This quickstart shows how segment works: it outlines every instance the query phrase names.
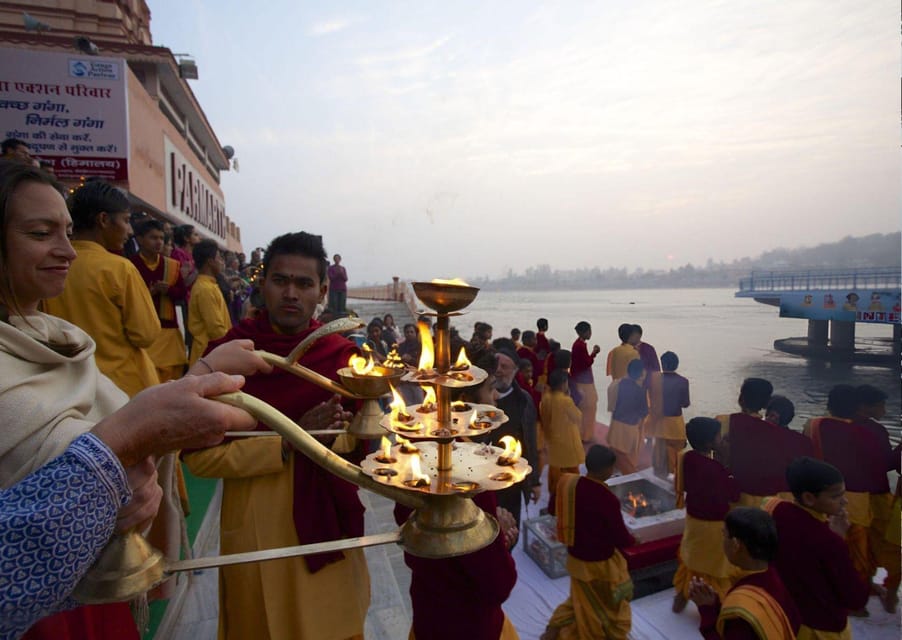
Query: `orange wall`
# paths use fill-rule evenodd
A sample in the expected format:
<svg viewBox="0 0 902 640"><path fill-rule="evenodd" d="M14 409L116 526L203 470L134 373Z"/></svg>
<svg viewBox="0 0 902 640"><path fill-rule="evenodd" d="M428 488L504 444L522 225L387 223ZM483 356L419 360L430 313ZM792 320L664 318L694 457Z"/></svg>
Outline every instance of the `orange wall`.
<svg viewBox="0 0 902 640"><path fill-rule="evenodd" d="M165 165L163 135L165 133L175 145L193 155L186 144L180 144L183 139L160 110L154 99L150 97L130 68L126 67L127 71L129 136L129 190L142 199L161 211L167 211L165 196Z"/></svg>
<svg viewBox="0 0 902 640"><path fill-rule="evenodd" d="M209 187L224 201L224 196L218 184L196 157L182 136L160 110L155 99L150 96L130 68L127 67L129 135L129 191L162 212L168 212L166 196L166 162L164 146L164 136L192 163L196 172L202 174ZM242 251L240 240L232 235L226 235L227 248L236 251ZM202 236L210 236L201 225L195 225Z"/></svg>

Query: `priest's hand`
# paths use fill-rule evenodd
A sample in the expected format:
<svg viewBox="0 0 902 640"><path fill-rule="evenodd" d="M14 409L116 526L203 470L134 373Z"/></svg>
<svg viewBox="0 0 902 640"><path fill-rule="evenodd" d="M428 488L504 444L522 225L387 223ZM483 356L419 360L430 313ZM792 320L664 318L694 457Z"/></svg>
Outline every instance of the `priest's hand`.
<svg viewBox="0 0 902 640"><path fill-rule="evenodd" d="M141 532L150 525L157 512L162 499L163 491L158 482L158 476L156 467L153 457L148 457L137 464L126 469L127 480L132 493L132 498L126 506L119 510L117 515L116 530L119 534L134 528Z"/></svg>
<svg viewBox="0 0 902 640"><path fill-rule="evenodd" d="M703 579L697 577L693 577L690 582L689 593L689 598L699 606L709 606L714 605L718 602L719 598L717 594L711 586L706 583Z"/></svg>
<svg viewBox="0 0 902 640"><path fill-rule="evenodd" d="M227 431L247 431L255 429L256 419L241 409L207 399L215 396L240 390L244 383L244 377L216 373L202 376L187 376L179 380L151 387L141 392L120 409L96 424L91 432L105 443L127 468L136 464L151 455L158 455L185 448L202 448L220 444Z"/></svg>
<svg viewBox="0 0 902 640"><path fill-rule="evenodd" d="M343 429L345 423L351 420L352 416L351 412L345 410L341 405L341 396L336 394L326 402L322 402L306 412L297 422L306 430Z"/></svg>
<svg viewBox="0 0 902 640"><path fill-rule="evenodd" d="M201 375L218 371L223 373L249 376L258 373L270 373L273 367L265 361L256 353L253 341L248 339L240 339L227 342L218 346L191 367L188 373L192 375Z"/></svg>
<svg viewBox="0 0 902 640"><path fill-rule="evenodd" d="M518 526L512 514L506 509L500 506L495 510L501 531L501 534L504 538L506 547L510 549L516 544L519 534Z"/></svg>
<svg viewBox="0 0 902 640"><path fill-rule="evenodd" d="M837 514L829 517L828 521L830 529L843 538L845 538L851 526L847 510L844 508Z"/></svg>

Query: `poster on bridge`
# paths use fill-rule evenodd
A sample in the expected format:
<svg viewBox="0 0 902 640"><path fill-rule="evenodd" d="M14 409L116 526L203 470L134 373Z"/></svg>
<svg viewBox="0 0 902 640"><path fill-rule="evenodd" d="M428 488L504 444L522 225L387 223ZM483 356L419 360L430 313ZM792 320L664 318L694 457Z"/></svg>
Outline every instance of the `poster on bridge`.
<svg viewBox="0 0 902 640"><path fill-rule="evenodd" d="M126 70L124 60L72 53L0 48L0 59L4 60L0 74L0 133L4 139L17 138L28 144L33 157L52 162L55 175L61 180L77 180L82 177L96 177L118 181L127 180L128 142Z"/></svg>
<svg viewBox="0 0 902 640"><path fill-rule="evenodd" d="M780 294L780 317L787 317L820 320L831 320L873 323L902 323L902 306L900 306L900 290L849 289L804 292L786 292Z"/></svg>

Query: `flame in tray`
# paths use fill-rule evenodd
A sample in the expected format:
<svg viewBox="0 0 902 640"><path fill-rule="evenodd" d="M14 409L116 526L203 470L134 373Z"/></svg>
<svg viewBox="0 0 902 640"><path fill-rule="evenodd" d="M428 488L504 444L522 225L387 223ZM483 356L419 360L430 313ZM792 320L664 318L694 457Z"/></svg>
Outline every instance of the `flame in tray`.
<svg viewBox="0 0 902 640"><path fill-rule="evenodd" d="M437 401L434 389L430 386L421 386L421 388L424 392L425 396L421 404L421 409L425 410L433 411L435 410Z"/></svg>
<svg viewBox="0 0 902 640"><path fill-rule="evenodd" d="M462 346L459 353L458 357L455 363L452 367L452 370L465 370L471 368L471 363L467 357L466 348Z"/></svg>
<svg viewBox="0 0 902 640"><path fill-rule="evenodd" d="M391 441L386 437L382 435L381 442L381 455L383 459L391 459Z"/></svg>
<svg viewBox="0 0 902 640"><path fill-rule="evenodd" d="M352 355L347 363L355 375L373 375L373 372L375 365L371 349L365 344L363 348L364 353L369 355L368 359L357 355Z"/></svg>
<svg viewBox="0 0 902 640"><path fill-rule="evenodd" d="M410 420L410 416L406 412L406 405L404 399L393 385L389 383L393 399L389 406L391 411L390 416L390 420L393 422L406 422Z"/></svg>
<svg viewBox="0 0 902 640"><path fill-rule="evenodd" d="M406 483L412 486L429 486L431 481L429 476L421 472L419 453L410 457L409 476Z"/></svg>
<svg viewBox="0 0 902 640"><path fill-rule="evenodd" d="M459 278L454 278L452 279L432 279L431 282L433 284L445 285L456 286L462 286L469 287L470 285L463 280Z"/></svg>
<svg viewBox="0 0 902 640"><path fill-rule="evenodd" d="M519 441L513 437L508 435L501 438L500 443L503 444L505 448L503 453L499 457L499 462L503 464L512 465L519 461L522 455L522 447Z"/></svg>
<svg viewBox="0 0 902 640"><path fill-rule="evenodd" d="M421 342L421 353L418 365L418 371L425 372L431 372L434 368L434 346L432 336L429 328L426 323L420 322L418 326Z"/></svg>

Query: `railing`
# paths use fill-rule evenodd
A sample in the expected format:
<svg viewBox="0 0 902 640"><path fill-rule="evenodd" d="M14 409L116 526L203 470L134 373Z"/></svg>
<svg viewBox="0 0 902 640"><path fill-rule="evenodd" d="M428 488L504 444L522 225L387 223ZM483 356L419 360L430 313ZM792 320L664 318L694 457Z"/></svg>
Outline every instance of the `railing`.
<svg viewBox="0 0 902 640"><path fill-rule="evenodd" d="M403 289L401 284L394 284L381 285L366 287L356 287L347 289L347 298L361 299L391 301L401 301Z"/></svg>
<svg viewBox="0 0 902 640"><path fill-rule="evenodd" d="M747 295L770 292L837 289L872 289L899 288L902 281L902 270L898 267L886 267L884 268L870 268L833 270L825 269L821 270L752 272L751 276L740 280L738 295Z"/></svg>
<svg viewBox="0 0 902 640"><path fill-rule="evenodd" d="M401 302L405 303L412 317L416 318L422 310L411 283L399 280L390 284L367 287L360 287L348 288L347 298Z"/></svg>

